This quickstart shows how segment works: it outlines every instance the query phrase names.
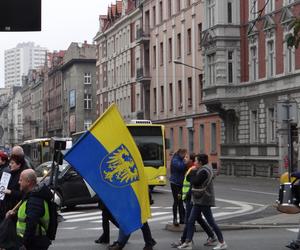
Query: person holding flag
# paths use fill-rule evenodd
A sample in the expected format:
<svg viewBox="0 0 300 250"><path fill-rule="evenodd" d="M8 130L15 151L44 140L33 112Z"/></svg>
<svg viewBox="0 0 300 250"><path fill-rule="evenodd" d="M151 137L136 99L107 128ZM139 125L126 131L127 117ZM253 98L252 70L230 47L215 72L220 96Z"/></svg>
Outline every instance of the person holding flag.
<svg viewBox="0 0 300 250"><path fill-rule="evenodd" d="M143 227L150 215L150 209L148 189L148 184L144 172L143 162L139 151L118 110L116 105L112 104L104 113L73 146L64 157L90 185L105 205L117 222L121 231L127 236L138 229ZM83 155L86 157L78 157L78 155Z"/></svg>

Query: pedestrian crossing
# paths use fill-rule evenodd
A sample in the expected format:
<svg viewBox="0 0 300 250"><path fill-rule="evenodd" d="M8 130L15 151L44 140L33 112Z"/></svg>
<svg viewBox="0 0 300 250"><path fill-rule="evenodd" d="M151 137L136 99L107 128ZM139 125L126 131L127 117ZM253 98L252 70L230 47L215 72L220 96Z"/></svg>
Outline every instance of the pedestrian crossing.
<svg viewBox="0 0 300 250"><path fill-rule="evenodd" d="M83 229L84 230L98 230L102 229L99 225L102 225L102 214L101 210L92 209L92 210L73 211L67 212L62 212L61 214L63 217L63 222L59 224L59 228L65 230ZM166 224L172 221L173 217L172 212L172 207L151 206L151 218L147 221L151 224L152 223ZM230 214L234 211L236 211L241 208L237 207L230 206L232 207L222 207L222 210L218 207L213 207L213 211L215 218L218 218Z"/></svg>

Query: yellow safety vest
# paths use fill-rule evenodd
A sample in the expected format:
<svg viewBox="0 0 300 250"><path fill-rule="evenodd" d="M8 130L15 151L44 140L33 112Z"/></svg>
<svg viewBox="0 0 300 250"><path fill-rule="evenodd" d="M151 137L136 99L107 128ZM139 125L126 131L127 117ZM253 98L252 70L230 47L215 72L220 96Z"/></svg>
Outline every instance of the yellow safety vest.
<svg viewBox="0 0 300 250"><path fill-rule="evenodd" d="M26 229L26 222L25 220L27 216L26 213L27 200L21 204L21 205L18 210L18 218L16 227L18 236L23 237ZM48 204L45 200L44 203L44 208L45 212L42 218L40 218L40 222L37 228L36 229L36 235L41 235L39 234L45 235L48 229L49 223L49 209Z"/></svg>
<svg viewBox="0 0 300 250"><path fill-rule="evenodd" d="M193 166L189 168L185 175L183 183L182 192L182 200L185 200L188 192L189 192L190 188L190 183L187 179L187 175L189 174L192 169L195 169L195 166Z"/></svg>

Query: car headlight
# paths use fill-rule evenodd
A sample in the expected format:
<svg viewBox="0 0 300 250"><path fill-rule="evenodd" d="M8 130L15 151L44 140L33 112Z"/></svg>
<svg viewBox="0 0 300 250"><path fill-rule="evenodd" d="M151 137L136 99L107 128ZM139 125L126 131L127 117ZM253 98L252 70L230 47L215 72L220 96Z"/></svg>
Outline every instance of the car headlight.
<svg viewBox="0 0 300 250"><path fill-rule="evenodd" d="M166 176L161 176L163 175L156 177L156 179L160 182L165 182L166 180Z"/></svg>
<svg viewBox="0 0 300 250"><path fill-rule="evenodd" d="M48 174L48 170L44 169L43 172L43 176L47 175Z"/></svg>

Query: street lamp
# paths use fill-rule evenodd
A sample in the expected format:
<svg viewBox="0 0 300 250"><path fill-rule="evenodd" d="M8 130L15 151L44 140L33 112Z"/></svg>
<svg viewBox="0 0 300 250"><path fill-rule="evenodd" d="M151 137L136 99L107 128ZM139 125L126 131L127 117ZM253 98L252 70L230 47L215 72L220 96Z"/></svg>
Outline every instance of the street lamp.
<svg viewBox="0 0 300 250"><path fill-rule="evenodd" d="M191 65L189 65L177 60L173 60L174 63L176 64L183 65L187 67L188 67L201 71L203 71L203 69L195 67Z"/></svg>

